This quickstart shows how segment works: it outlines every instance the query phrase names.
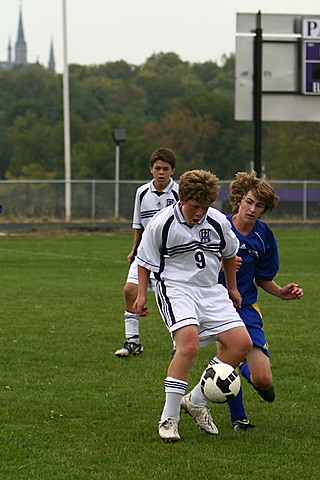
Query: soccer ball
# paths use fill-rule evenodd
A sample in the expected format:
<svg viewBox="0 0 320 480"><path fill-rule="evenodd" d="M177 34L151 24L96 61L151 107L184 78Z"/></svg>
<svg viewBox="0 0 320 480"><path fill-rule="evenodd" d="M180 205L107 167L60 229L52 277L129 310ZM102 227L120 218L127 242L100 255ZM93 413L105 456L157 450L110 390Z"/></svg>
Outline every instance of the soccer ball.
<svg viewBox="0 0 320 480"><path fill-rule="evenodd" d="M240 378L236 370L231 365L224 363L219 363L208 366L203 373L200 382L202 391L207 399L215 403L224 403L229 401L236 397L239 392L241 384Z"/></svg>

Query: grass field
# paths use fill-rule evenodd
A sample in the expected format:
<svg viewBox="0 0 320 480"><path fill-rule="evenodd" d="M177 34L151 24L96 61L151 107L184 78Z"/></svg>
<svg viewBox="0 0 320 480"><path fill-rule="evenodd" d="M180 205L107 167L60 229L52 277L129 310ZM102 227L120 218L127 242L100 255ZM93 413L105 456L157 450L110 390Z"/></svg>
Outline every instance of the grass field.
<svg viewBox="0 0 320 480"><path fill-rule="evenodd" d="M126 256L132 245L132 234L0 237L1 274L0 349L1 360L0 403L1 427L0 478L13 480L26 479L56 480L123 479L215 480L220 479L249 480L285 480L318 479L320 452L319 413L319 370L320 357L319 334L320 229L280 229L275 230L278 240L281 258L281 269L277 279L281 285L296 280L304 289L304 298L298 302L284 302L262 293L259 303L264 315L265 327L271 350L276 399L272 405L264 403L248 384L243 382L246 407L249 418L257 427L247 432L234 432L231 428L227 405L212 405L212 413L220 431L219 436L211 436L197 429L192 419L186 415L181 416L180 431L183 441L176 444L163 444L158 436L157 426L164 399L163 379L171 356L171 340L158 314L152 294L149 299L150 317L141 320L141 336L145 349L144 355L120 360L113 353L122 344L124 335L122 290L127 274ZM213 346L202 349L190 377L190 386L194 385L207 362L214 354Z"/></svg>

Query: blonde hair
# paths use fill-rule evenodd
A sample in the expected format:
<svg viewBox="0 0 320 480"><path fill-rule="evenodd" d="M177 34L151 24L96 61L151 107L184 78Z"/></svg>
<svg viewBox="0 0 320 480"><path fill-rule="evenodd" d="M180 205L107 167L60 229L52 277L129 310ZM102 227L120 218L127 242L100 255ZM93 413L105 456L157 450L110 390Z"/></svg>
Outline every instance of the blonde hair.
<svg viewBox="0 0 320 480"><path fill-rule="evenodd" d="M217 198L220 187L218 184L218 179L215 175L208 171L200 170L193 170L186 172L180 176L179 189L179 196L182 201L186 202L189 200L193 200L205 205L211 205Z"/></svg>
<svg viewBox="0 0 320 480"><path fill-rule="evenodd" d="M276 195L275 191L268 181L257 177L255 170L250 173L244 172L239 172L235 175L235 179L229 186L230 194L229 196L233 214L237 213L239 209L239 205L241 201L247 194L250 190L261 202L265 203L265 207L263 213L274 210L280 198Z"/></svg>

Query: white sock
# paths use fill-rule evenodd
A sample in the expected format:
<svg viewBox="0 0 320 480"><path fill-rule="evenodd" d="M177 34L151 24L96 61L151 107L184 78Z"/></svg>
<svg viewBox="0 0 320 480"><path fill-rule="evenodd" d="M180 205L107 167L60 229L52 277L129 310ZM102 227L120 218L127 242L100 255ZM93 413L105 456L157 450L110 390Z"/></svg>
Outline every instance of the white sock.
<svg viewBox="0 0 320 480"><path fill-rule="evenodd" d="M223 363L218 357L214 357L209 363L208 366L215 364L222 363Z"/></svg>
<svg viewBox="0 0 320 480"><path fill-rule="evenodd" d="M138 339L137 343L139 343L139 316L136 314L131 312L125 311L124 317L125 321L125 335L127 340L132 339L130 338L135 337Z"/></svg>
<svg viewBox="0 0 320 480"><path fill-rule="evenodd" d="M161 421L167 420L165 419L172 418L179 422L180 414L180 408L181 400L187 389L188 383L178 379L175 379L171 377L168 377L164 380L165 386L166 399L163 411L162 410Z"/></svg>
<svg viewBox="0 0 320 480"><path fill-rule="evenodd" d="M202 406L206 406L208 403L207 399L206 398L202 392L200 381L194 388L191 392L190 399L191 402L196 405Z"/></svg>

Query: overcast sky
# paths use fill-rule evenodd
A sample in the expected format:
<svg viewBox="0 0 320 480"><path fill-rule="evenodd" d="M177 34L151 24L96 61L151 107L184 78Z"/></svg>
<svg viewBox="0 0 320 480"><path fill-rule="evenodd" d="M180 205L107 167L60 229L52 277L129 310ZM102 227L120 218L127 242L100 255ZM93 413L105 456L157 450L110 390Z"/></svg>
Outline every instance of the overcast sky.
<svg viewBox="0 0 320 480"><path fill-rule="evenodd" d="M122 60L135 65L141 65L153 54L161 52L173 52L179 55L182 60L193 62L215 61L219 63L224 54L235 53L236 13L275 13L307 15L320 15L320 4L315 0L134 0L65 0L67 8L67 54L68 62L84 65L97 64ZM21 3L25 39L27 44L27 57L29 63L37 61L47 66L51 37L53 41L57 72L63 72L63 45L62 10L63 0L5 0L0 0L0 60L5 61L7 57L7 49L9 37L13 48L17 38L19 11Z"/></svg>

